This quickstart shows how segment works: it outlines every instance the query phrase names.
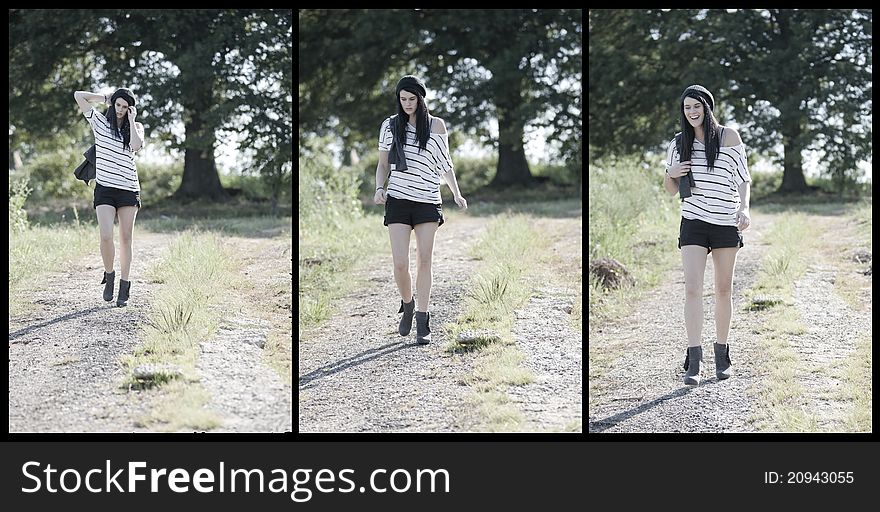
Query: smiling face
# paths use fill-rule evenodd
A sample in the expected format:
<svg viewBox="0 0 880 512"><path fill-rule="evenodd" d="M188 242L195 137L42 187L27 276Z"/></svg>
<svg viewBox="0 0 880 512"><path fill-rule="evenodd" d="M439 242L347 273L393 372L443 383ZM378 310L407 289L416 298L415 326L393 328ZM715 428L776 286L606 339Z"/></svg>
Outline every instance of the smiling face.
<svg viewBox="0 0 880 512"><path fill-rule="evenodd" d="M399 95L399 99L401 106L406 113L410 115L415 114L418 104L418 100L417 95L411 92L405 90L401 90Z"/></svg>
<svg viewBox="0 0 880 512"><path fill-rule="evenodd" d="M685 97L683 104L683 110L685 116L691 124L692 127L700 126L703 122L703 118L705 114L703 105L700 100L690 97Z"/></svg>

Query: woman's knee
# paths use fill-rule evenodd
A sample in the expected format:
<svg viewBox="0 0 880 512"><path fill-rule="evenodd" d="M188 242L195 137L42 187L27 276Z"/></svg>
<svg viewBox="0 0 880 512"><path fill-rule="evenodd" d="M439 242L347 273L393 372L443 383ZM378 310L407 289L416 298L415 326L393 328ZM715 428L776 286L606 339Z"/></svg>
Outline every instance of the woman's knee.
<svg viewBox="0 0 880 512"><path fill-rule="evenodd" d="M100 233L100 239L102 243L112 243L113 241L113 231L111 230L106 230L108 231L101 230Z"/></svg>
<svg viewBox="0 0 880 512"><path fill-rule="evenodd" d="M409 259L398 259L393 262L394 271L400 273L408 272L409 268Z"/></svg>
<svg viewBox="0 0 880 512"><path fill-rule="evenodd" d="M685 292L686 298L691 299L701 299L703 289L702 284L696 283L698 284L686 284L685 288Z"/></svg>

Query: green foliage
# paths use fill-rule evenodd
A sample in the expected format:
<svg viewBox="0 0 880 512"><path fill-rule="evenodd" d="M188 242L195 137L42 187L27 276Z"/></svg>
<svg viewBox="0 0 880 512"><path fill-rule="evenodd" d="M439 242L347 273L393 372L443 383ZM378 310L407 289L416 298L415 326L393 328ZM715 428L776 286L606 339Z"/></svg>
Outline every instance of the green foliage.
<svg viewBox="0 0 880 512"><path fill-rule="evenodd" d="M669 220L679 216L678 198L672 198L662 187L662 178L657 169L634 158L608 158L594 162L590 167L589 208L589 259L613 258L627 265L635 259L635 249L632 243L635 234L660 219ZM669 234L657 233L657 239L669 239Z"/></svg>
<svg viewBox="0 0 880 512"><path fill-rule="evenodd" d="M490 157L476 158L460 158L455 160L455 171L460 190L466 198L469 194L484 187L490 183L495 174L498 159L496 154Z"/></svg>
<svg viewBox="0 0 880 512"><path fill-rule="evenodd" d="M141 186L142 204L152 204L160 201L165 198L170 197L180 184L183 171L183 161L179 161L171 163L163 163L137 162L138 172L138 176Z"/></svg>
<svg viewBox="0 0 880 512"><path fill-rule="evenodd" d="M539 163L531 165L532 174L535 176L541 176L549 178L551 182L561 185L579 185L581 176L583 171L582 167L573 168L571 165L559 165Z"/></svg>
<svg viewBox="0 0 880 512"><path fill-rule="evenodd" d="M301 225L308 225L315 222L342 225L346 219L360 216L360 205L358 194L361 184L362 172L360 167L350 166L339 168L335 167L330 156L326 150L326 139L316 139L308 142L300 149L299 164L299 212Z"/></svg>
<svg viewBox="0 0 880 512"><path fill-rule="evenodd" d="M770 172L752 173L751 176L752 181L750 187L751 202L757 202L760 198L768 196L778 190L782 182L782 173L780 169L780 172Z"/></svg>
<svg viewBox="0 0 880 512"><path fill-rule="evenodd" d="M23 207L28 197L32 190L28 186L28 180L27 178L17 181L9 180L9 220L8 224L10 233L19 233L28 229L28 225L27 214Z"/></svg>
<svg viewBox="0 0 880 512"><path fill-rule="evenodd" d="M100 10L100 15L86 11L18 10L10 10L9 30L10 52L10 149L21 151L25 162L42 152L35 149L41 140L78 130L84 123L72 96L75 90L108 92L125 85L139 95L138 120L146 126L147 144L164 143L171 149L195 149L209 151L214 147L218 130L241 133L242 164L265 178L274 197L292 182L292 9L217 9L180 11L116 9ZM65 182L57 179L45 185L48 195L56 194ZM162 195L168 181L164 176L157 189Z"/></svg>
<svg viewBox="0 0 880 512"><path fill-rule="evenodd" d="M677 259L676 240L680 215L679 199L668 194L662 187L662 161L656 160L646 162L638 157L608 158L592 161L589 170L589 261L611 257L626 267L633 277L637 292L658 282L663 274ZM591 273L589 280L589 319L615 316L625 309L626 304L638 295L629 286L614 290L604 290Z"/></svg>
<svg viewBox="0 0 880 512"><path fill-rule="evenodd" d="M329 10L312 9L299 11L300 136L333 134L345 150L374 148L381 116L394 113L393 87L402 74L422 74L429 91L427 101L430 112L445 119L454 150L456 134L464 134L494 147L514 148L522 142L525 125L552 128L548 138L558 149L556 157L576 168L581 168L581 140L582 99L581 76L582 34L581 9L540 9L472 10L465 17L455 10ZM490 122L498 119L498 136L490 136Z"/></svg>
<svg viewBox="0 0 880 512"><path fill-rule="evenodd" d="M74 169L84 160L82 153L68 148L61 147L49 152L41 153L26 163L23 169L23 174L28 177L34 188L33 199L39 201L50 198L65 197L77 197L81 199L91 196L91 190L84 182L77 180L73 174Z"/></svg>
<svg viewBox="0 0 880 512"><path fill-rule="evenodd" d="M248 200L256 201L265 200L273 196L276 192L275 187L265 179L261 179L261 177L247 174L221 174L221 182L225 188L232 189L240 189L244 198ZM284 177L282 185L277 191L279 199L286 201L292 201L292 176L289 174Z"/></svg>
<svg viewBox="0 0 880 512"><path fill-rule="evenodd" d="M589 141L594 157L615 154L642 154L646 148L658 148L680 130L678 98L686 86L699 82L715 95L715 115L724 126L735 120L742 138L751 151L765 154L780 166L794 164L792 157L807 149L824 151L825 172L856 175L858 162L870 159L872 148L871 10L716 10L679 9L673 10L589 10L590 50L590 97ZM782 142L785 152L777 149Z"/></svg>

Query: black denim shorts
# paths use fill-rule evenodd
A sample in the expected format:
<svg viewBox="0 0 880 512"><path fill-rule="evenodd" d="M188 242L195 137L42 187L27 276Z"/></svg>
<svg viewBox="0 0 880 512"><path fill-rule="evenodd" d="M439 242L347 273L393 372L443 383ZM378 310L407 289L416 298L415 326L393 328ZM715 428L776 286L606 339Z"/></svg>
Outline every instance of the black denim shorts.
<svg viewBox="0 0 880 512"><path fill-rule="evenodd" d="M688 245L698 245L707 248L710 253L713 248L744 247L742 233L734 226L725 226L713 224L698 220L693 220L682 218L680 228L680 235L678 245L679 248Z"/></svg>
<svg viewBox="0 0 880 512"><path fill-rule="evenodd" d="M126 206L132 206L141 207L140 196L139 192L129 191L111 187L106 187L96 183L96 187L94 191L94 208L96 209L98 205L109 205L118 208Z"/></svg>
<svg viewBox="0 0 880 512"><path fill-rule="evenodd" d="M386 196L384 223L385 227L393 223L407 224L413 227L418 224L432 222L439 222L438 227L444 223L442 211L442 204L438 204L418 202L404 199L398 199L390 196Z"/></svg>

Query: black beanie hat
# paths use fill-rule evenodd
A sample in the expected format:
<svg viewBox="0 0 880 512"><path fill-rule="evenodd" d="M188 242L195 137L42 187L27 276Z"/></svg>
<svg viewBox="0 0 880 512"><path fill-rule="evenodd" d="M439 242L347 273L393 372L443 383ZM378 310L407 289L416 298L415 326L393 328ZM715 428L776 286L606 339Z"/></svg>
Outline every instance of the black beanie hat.
<svg viewBox="0 0 880 512"><path fill-rule="evenodd" d="M111 100L111 104L115 104L115 99L120 97L127 101L129 106L134 106L136 102L134 95L130 89L120 88L112 95Z"/></svg>
<svg viewBox="0 0 880 512"><path fill-rule="evenodd" d="M690 92L696 92L698 96L702 97L708 104L710 109L714 111L715 101L714 103L714 98L710 92L704 87L700 85L694 85L687 87L681 96L681 102L683 102L684 98L689 95Z"/></svg>
<svg viewBox="0 0 880 512"><path fill-rule="evenodd" d="M426 95L426 89L422 80L415 76L411 75L406 75L399 80L396 87L396 95L399 97L400 90L407 89L413 89L424 98Z"/></svg>

